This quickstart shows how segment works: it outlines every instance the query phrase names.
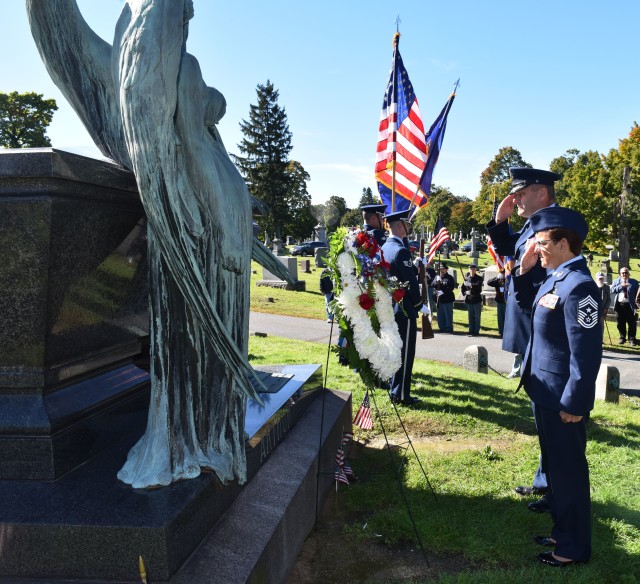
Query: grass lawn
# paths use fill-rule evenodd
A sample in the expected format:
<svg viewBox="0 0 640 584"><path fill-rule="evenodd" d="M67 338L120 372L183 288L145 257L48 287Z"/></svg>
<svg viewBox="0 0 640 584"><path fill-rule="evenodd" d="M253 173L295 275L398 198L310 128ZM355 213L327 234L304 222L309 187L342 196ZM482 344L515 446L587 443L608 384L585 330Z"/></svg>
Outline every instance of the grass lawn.
<svg viewBox="0 0 640 584"><path fill-rule="evenodd" d="M457 367L416 359L412 392L423 400L417 409L399 407L400 415L436 495L430 491L415 459L406 452L400 423L384 391L377 390L374 397L392 448L386 450L379 420L374 417L374 430L367 432L357 429L348 458L359 480L330 494L318 527L308 539L290 582L332 582L537 583L635 583L640 581L640 400L630 401L622 396L619 406L598 401L588 426L588 455L591 471L593 527L593 558L587 565L554 570L535 562L535 554L544 550L531 541L535 534L549 534L551 517L528 512L525 499L513 493L514 486L530 484L539 452L529 401L524 392L514 393L517 383L494 374L475 374ZM327 346L284 339L251 337L250 358L254 364L327 362ZM352 392L354 409L358 408L365 390L357 375L343 366L331 354L326 386ZM430 566L426 565L416 546L416 539L393 472L394 465L399 470Z"/></svg>

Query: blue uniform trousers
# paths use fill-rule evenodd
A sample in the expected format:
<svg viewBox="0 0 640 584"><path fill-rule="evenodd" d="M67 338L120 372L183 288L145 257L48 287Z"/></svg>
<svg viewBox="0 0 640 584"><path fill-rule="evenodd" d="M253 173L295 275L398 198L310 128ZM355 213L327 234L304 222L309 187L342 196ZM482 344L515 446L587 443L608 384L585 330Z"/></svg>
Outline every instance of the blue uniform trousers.
<svg viewBox="0 0 640 584"><path fill-rule="evenodd" d="M453 302L447 303L438 302L437 313L437 318L439 330L442 332L451 333L453 332Z"/></svg>
<svg viewBox="0 0 640 584"><path fill-rule="evenodd" d="M496 303L497 308L498 330L500 335L503 335L506 309L506 303Z"/></svg>
<svg viewBox="0 0 640 584"><path fill-rule="evenodd" d="M466 306L468 312L468 316L469 334L477 335L480 331L481 315L482 307L482 303L474 303L476 304L467 303Z"/></svg>
<svg viewBox="0 0 640 584"><path fill-rule="evenodd" d="M415 318L406 318L402 313L397 313L395 318L402 341L402 362L400 368L392 378L390 392L393 397L404 402L410 398L410 389L416 344L417 330L417 322Z"/></svg>
<svg viewBox="0 0 640 584"><path fill-rule="evenodd" d="M557 410L551 410L536 404L535 413L542 455L543 467L546 471L550 489L547 497L550 501L554 525L550 536L557 541L555 549L556 555L578 561L588 561L591 555L591 516L589 472L586 456L586 438L585 417L579 423L563 423Z"/></svg>

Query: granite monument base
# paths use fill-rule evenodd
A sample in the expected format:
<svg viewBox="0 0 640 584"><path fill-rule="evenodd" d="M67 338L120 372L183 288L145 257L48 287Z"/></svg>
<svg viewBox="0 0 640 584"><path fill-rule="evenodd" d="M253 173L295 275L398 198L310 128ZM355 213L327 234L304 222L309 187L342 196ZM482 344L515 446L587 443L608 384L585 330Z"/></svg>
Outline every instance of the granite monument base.
<svg viewBox="0 0 640 584"><path fill-rule="evenodd" d="M139 582L138 557L144 557L149 582L169 582L180 570L198 573L199 552L186 562L214 526L232 523L240 512L252 517L241 522L242 528L265 542L264 551L254 562L255 568L244 581L250 581L256 571L283 569L281 558L273 567L267 559L281 546L294 558L313 522L314 494L319 443L321 366L311 365L278 368L277 372L294 376L280 392L264 394L265 407L254 404L247 409L247 457L249 482L244 487L235 483L224 486L212 473L153 490L135 490L119 482L115 476L138 435L125 437L78 468L53 481L2 480L0 486L0 582ZM327 393L320 468L333 472L332 461L343 431L351 427L350 397ZM253 499L260 502L261 513L243 507ZM325 492L333 478L327 474L322 482L321 492ZM214 567L200 581L210 581L219 569ZM221 536L229 545L234 535ZM279 456L272 460L269 456L274 450ZM220 536L216 530L206 540ZM297 548L287 543L295 540ZM205 541L200 550L208 549ZM246 490L246 495L234 502Z"/></svg>

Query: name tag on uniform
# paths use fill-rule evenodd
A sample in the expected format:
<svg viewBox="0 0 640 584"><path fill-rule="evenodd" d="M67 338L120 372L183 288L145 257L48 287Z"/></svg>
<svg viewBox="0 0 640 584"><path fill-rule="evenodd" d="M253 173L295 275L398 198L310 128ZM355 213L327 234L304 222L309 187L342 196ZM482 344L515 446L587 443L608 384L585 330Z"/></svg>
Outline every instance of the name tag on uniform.
<svg viewBox="0 0 640 584"><path fill-rule="evenodd" d="M556 306L559 299L559 295L555 294L548 293L541 297L538 303L541 306L551 309L555 309Z"/></svg>

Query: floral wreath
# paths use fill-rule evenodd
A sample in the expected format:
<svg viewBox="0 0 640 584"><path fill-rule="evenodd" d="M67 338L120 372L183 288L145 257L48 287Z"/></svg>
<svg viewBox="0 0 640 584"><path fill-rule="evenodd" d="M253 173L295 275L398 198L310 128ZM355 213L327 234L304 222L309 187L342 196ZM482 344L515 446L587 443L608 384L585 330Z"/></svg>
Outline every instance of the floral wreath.
<svg viewBox="0 0 640 584"><path fill-rule="evenodd" d="M396 278L390 275L390 264L385 261L381 249L373 237L359 228L349 230L340 227L331 237L328 264L334 284L335 298L330 305L341 329L341 336L336 349L342 362L356 369L367 386L373 386L390 379L401 366L401 351L402 343L394 316L392 300L400 304L406 292Z"/></svg>

